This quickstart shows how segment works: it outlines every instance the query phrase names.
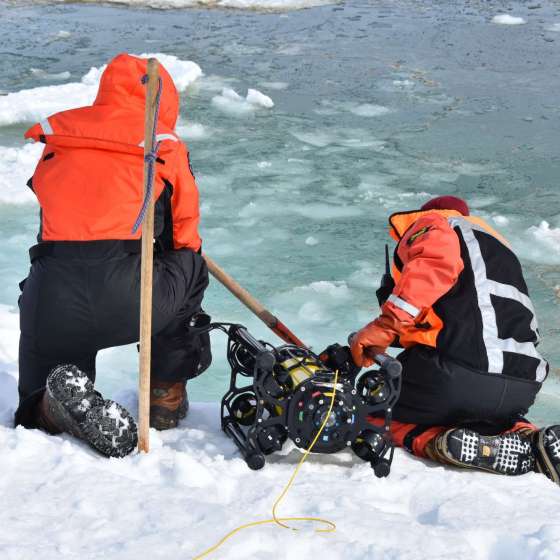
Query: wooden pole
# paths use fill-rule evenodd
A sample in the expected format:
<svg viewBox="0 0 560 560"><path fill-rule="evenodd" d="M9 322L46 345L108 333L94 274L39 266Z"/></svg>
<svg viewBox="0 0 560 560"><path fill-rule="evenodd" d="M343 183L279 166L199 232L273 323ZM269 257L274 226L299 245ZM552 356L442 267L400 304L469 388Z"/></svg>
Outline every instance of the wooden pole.
<svg viewBox="0 0 560 560"><path fill-rule="evenodd" d="M152 194L142 226L141 279L140 310L140 344L139 411L139 425L138 448L140 452L149 452L149 420L151 345L153 281L153 248L154 226L154 198ZM144 156L148 155L153 150L153 135L156 107L156 101L159 83L158 61L150 57L147 64L147 74L148 78L146 96L145 115ZM148 188L148 164L145 160L144 167L144 197Z"/></svg>
<svg viewBox="0 0 560 560"><path fill-rule="evenodd" d="M210 273L239 300L270 328L276 335L286 342L299 346L306 347L306 345L285 325L245 289L241 286L212 260L208 255L203 254Z"/></svg>

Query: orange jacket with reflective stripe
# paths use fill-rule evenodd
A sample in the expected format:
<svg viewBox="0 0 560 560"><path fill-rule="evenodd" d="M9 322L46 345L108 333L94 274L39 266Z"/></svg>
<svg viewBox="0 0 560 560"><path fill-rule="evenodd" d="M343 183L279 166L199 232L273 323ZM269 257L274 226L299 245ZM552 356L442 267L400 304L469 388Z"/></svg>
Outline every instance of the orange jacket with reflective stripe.
<svg viewBox="0 0 560 560"><path fill-rule="evenodd" d="M80 241L140 239L141 228L133 235L132 228L143 203L143 168L144 113L146 88L141 79L146 74L147 60L121 53L110 62L102 76L97 96L92 106L60 112L37 124L27 131L26 138L46 143L43 154L33 176L31 184L41 207L41 226L40 241ZM156 200L166 188L169 198L171 224L166 225L172 230L173 249L188 248L197 251L201 245L198 229L199 217L198 189L190 169L188 152L174 132L179 110L179 97L172 79L164 67L160 65L160 75L163 86L156 135L160 143L155 171L154 189Z"/></svg>
<svg viewBox="0 0 560 560"><path fill-rule="evenodd" d="M434 304L454 287L464 267L459 239L448 220L453 217L460 217L482 228L495 237L507 244L499 234L479 218L462 216L459 212L452 210L430 210L400 213L392 215L389 220L390 234L398 242L393 269L393 277L396 284L392 294L386 304L392 313L410 325L404 328L399 338L401 345L406 348L418 344L436 348L438 335L443 327L443 322L433 309ZM410 316L414 317L413 323L410 322Z"/></svg>
<svg viewBox="0 0 560 560"><path fill-rule="evenodd" d="M436 348L440 355L482 373L501 374L530 381L543 382L550 368L537 349L540 338L537 319L519 261L505 240L482 220L453 211L429 210L429 211L394 214L390 219L391 235L399 242L395 252L394 273L395 287L382 309L384 315L397 319L393 324L403 347L407 348L418 344Z"/></svg>

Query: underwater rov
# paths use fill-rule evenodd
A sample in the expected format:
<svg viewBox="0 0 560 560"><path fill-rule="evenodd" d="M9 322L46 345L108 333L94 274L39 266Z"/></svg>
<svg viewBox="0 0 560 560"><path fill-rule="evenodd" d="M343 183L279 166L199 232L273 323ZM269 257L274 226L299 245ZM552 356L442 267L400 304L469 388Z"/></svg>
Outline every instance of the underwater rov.
<svg viewBox="0 0 560 560"><path fill-rule="evenodd" d="M364 461L370 462L376 476L384 477L389 474L394 450L390 436L391 411L400 393L402 365L386 354L375 356L379 368L363 372L353 363L348 348L336 344L329 347L319 357L307 348L290 344L275 347L257 340L241 325L212 324L212 328L219 328L228 334L228 349L227 356L231 369L230 388L222 399L221 410L222 429L236 444L249 467L257 471L265 465L265 456L280 450L289 437L299 448L308 449L324 422L329 411L334 389L336 391L333 407L323 430L313 449L314 453L335 453L349 446ZM370 414L384 420L381 426L372 425L367 421ZM339 377L335 386L335 371Z"/></svg>

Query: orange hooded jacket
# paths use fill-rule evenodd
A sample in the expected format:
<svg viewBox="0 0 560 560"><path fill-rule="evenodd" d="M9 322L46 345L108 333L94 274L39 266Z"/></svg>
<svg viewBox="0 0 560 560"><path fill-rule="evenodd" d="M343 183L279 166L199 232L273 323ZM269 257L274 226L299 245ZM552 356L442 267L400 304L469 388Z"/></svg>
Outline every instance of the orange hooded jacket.
<svg viewBox="0 0 560 560"><path fill-rule="evenodd" d="M30 128L24 137L45 143L45 148L30 185L37 197L41 208L41 224L40 241L79 241L140 239L141 228L133 235L132 229L143 203L143 168L144 113L146 88L141 81L147 70L147 60L121 53L110 62L102 76L97 96L92 106L65 111L53 115ZM198 190L190 168L188 151L174 132L179 110L179 97L172 78L161 64L160 75L163 86L157 128L157 138L160 143L155 171L154 192L157 201L165 188L170 198L173 249L188 248L198 251L201 245L198 229L199 217Z"/></svg>

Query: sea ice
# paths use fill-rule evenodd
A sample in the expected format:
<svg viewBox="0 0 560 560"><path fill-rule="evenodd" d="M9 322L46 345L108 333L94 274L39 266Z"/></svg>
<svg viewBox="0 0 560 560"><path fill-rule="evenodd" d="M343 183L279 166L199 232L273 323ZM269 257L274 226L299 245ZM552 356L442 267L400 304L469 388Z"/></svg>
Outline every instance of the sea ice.
<svg viewBox="0 0 560 560"><path fill-rule="evenodd" d="M540 242L548 246L550 250L556 253L560 253L560 228L552 228L548 222L544 220L540 222L539 226L533 226L529 229L529 233L534 237L536 241Z"/></svg>
<svg viewBox="0 0 560 560"><path fill-rule="evenodd" d="M289 84L285 82L261 82L260 85L267 89L276 90L286 90L289 86Z"/></svg>
<svg viewBox="0 0 560 560"><path fill-rule="evenodd" d="M271 98L254 89L249 89L246 97L244 98L231 88L223 88L221 94L213 97L212 102L217 108L226 113L237 116L248 114L260 107L268 108L272 108L274 104Z"/></svg>
<svg viewBox="0 0 560 560"><path fill-rule="evenodd" d="M89 105L94 101L100 78L106 66L92 67L82 78L80 82L73 82L59 85L45 86L17 91L0 97L0 126L4 126L19 123L37 121L61 110ZM202 75L202 71L196 63L179 59L178 57L161 53L138 55L142 57L155 57L164 65L171 75L179 91L183 91Z"/></svg>
<svg viewBox="0 0 560 560"><path fill-rule="evenodd" d="M199 140L207 138L211 135L207 127L199 123L185 123L179 122L175 129L177 134L182 138L189 140Z"/></svg>
<svg viewBox="0 0 560 560"><path fill-rule="evenodd" d="M200 6L223 8L232 8L244 10L285 11L304 9L315 6L336 3L336 0L105 0L105 3L113 4L126 5L136 7L146 7L158 9L173 9L190 8ZM92 0L80 0L86 2L88 2Z"/></svg>
<svg viewBox="0 0 560 560"><path fill-rule="evenodd" d="M367 103L366 103L350 107L349 109L352 113L362 117L375 117L387 114L393 112L389 108L379 105Z"/></svg>
<svg viewBox="0 0 560 560"><path fill-rule="evenodd" d="M246 97L246 101L251 104L257 106L268 108L273 108L274 104L271 98L254 89L249 89Z"/></svg>
<svg viewBox="0 0 560 560"><path fill-rule="evenodd" d="M40 157L44 147L42 144L26 144L20 148L0 146L0 203L5 204L19 204L33 202L37 199L31 190L26 185L27 181L33 174L36 165Z"/></svg>
<svg viewBox="0 0 560 560"><path fill-rule="evenodd" d="M516 16L512 16L508 14L500 14L492 17L492 22L496 24L507 25L521 25L527 22L521 17Z"/></svg>
<svg viewBox="0 0 560 560"><path fill-rule="evenodd" d="M58 73L49 73L43 69L35 68L30 68L30 72L35 76L40 78L46 80L60 81L69 79L71 76L70 72L65 71Z"/></svg>

